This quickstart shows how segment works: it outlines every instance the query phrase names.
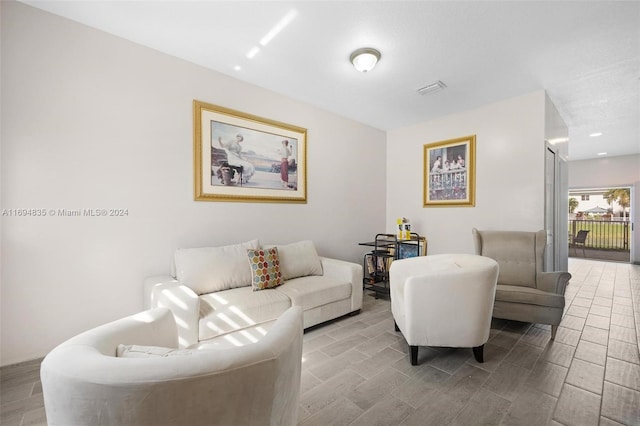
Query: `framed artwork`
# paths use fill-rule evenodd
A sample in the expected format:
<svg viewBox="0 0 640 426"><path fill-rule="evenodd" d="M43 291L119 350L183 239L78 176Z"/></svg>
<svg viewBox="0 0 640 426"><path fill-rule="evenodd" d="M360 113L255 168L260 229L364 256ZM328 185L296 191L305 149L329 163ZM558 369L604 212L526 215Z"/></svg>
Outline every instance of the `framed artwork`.
<svg viewBox="0 0 640 426"><path fill-rule="evenodd" d="M306 203L307 194L306 181L306 129L214 105L194 100L194 189L196 201L274 202L289 203Z"/></svg>
<svg viewBox="0 0 640 426"><path fill-rule="evenodd" d="M475 135L471 135L424 145L424 207L475 206Z"/></svg>

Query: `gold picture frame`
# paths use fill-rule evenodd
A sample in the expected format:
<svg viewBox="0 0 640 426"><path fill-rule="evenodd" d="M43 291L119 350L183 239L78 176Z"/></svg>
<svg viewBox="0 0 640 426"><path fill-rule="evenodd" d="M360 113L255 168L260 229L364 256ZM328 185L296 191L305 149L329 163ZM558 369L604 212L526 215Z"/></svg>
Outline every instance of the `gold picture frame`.
<svg viewBox="0 0 640 426"><path fill-rule="evenodd" d="M424 145L424 184L423 191L424 207L475 207L475 149L476 135L471 135L463 137L441 141Z"/></svg>
<svg viewBox="0 0 640 426"><path fill-rule="evenodd" d="M196 201L265 202L292 203L307 203L307 175L306 170L307 130L300 127L275 121L223 107L194 100L194 192Z"/></svg>

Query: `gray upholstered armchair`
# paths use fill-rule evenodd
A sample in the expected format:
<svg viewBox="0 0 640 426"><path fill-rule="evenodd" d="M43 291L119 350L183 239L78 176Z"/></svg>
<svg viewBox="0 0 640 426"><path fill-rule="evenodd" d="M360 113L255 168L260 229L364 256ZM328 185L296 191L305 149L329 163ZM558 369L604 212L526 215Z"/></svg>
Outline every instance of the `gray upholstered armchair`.
<svg viewBox="0 0 640 426"><path fill-rule="evenodd" d="M499 273L493 312L493 317L498 318L551 325L551 337L553 340L562 317L565 303L564 295L566 286L571 276L568 272L543 272L543 259L546 242L546 234L544 230L533 232L511 231L481 231L472 228L476 254L488 257L497 261L499 265Z"/></svg>

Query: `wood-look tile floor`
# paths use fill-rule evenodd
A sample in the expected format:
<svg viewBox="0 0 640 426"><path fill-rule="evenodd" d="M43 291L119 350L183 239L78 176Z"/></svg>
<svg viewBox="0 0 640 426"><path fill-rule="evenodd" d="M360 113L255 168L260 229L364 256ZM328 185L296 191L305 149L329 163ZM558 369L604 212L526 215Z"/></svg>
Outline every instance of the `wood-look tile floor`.
<svg viewBox="0 0 640 426"><path fill-rule="evenodd" d="M565 314L555 341L550 340L550 327L542 325L500 320L493 320L490 340L485 346L485 363L475 362L471 349L419 348L419 366L411 366L408 359L407 346L401 334L395 332L388 301L365 295L362 313L308 331L304 337L299 425L305 425L576 425L640 425L640 356L638 350L638 336L640 329L640 266L575 259L569 259L569 269L573 277L567 289ZM0 368L0 425L46 425L39 373L39 360Z"/></svg>

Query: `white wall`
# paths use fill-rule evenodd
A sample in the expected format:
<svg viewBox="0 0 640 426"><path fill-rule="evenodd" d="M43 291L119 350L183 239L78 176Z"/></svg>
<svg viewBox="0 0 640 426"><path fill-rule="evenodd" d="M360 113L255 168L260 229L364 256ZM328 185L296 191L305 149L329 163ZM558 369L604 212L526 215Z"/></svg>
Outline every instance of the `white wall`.
<svg viewBox="0 0 640 426"><path fill-rule="evenodd" d="M147 275L169 272L172 253L178 247L229 244L256 238L264 242L286 243L303 239L314 239L320 254L360 262L364 251L356 243L368 239L385 226L384 196L386 185L384 173L371 173L385 168L385 133L243 82L18 3L2 1L2 200L2 209L127 208L128 217L2 217L1 364L5 365L42 356L58 343L85 329L142 310L142 280ZM308 129L308 204L294 204L193 202L192 100L197 99Z"/></svg>
<svg viewBox="0 0 640 426"><path fill-rule="evenodd" d="M640 218L640 155L628 155L630 156L607 157L602 158L569 162L569 189L576 189L627 187L631 187L632 204L630 220L635 224L632 236L631 259L633 263L640 264L640 232L638 228L638 222Z"/></svg>
<svg viewBox="0 0 640 426"><path fill-rule="evenodd" d="M640 155L628 155L630 156L606 157L595 159L575 161L570 161L569 174L569 189L579 189L604 188L624 186L629 186L636 182L640 181Z"/></svg>
<svg viewBox="0 0 640 426"><path fill-rule="evenodd" d="M410 219L413 230L428 237L428 254L448 253L474 253L471 228L534 231L544 228L544 216L545 94L544 90L491 104L472 110L443 117L416 125L387 132L387 231L392 232L395 228L395 218L404 216ZM423 207L423 144L465 136L476 134L476 207Z"/></svg>

